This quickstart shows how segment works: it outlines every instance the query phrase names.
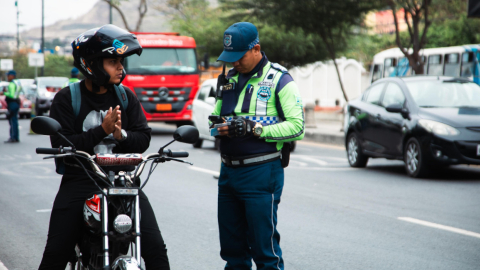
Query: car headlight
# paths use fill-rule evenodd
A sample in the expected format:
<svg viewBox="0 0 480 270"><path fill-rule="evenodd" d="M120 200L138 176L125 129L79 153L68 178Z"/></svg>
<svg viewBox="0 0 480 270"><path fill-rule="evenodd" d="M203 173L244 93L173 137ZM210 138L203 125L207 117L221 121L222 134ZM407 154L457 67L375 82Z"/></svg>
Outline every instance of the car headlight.
<svg viewBox="0 0 480 270"><path fill-rule="evenodd" d="M47 98L51 96L51 93L49 92L44 92L44 96Z"/></svg>
<svg viewBox="0 0 480 270"><path fill-rule="evenodd" d="M428 131L437 135L450 136L454 136L459 134L460 132L455 128L445 124L439 122L433 121L432 120L420 119L419 124Z"/></svg>

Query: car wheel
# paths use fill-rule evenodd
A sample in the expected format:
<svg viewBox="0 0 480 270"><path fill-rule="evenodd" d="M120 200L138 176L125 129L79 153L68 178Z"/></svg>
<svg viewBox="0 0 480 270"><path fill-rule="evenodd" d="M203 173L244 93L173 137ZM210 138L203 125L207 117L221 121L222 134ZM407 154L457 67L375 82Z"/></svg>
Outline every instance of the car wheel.
<svg viewBox="0 0 480 270"><path fill-rule="evenodd" d="M362 153L361 147L358 138L355 134L356 133L352 133L348 136L347 145L347 153L348 161L351 167L365 167L368 161L369 157Z"/></svg>
<svg viewBox="0 0 480 270"><path fill-rule="evenodd" d="M194 148L201 148L203 143L203 140L202 139L198 139L193 145Z"/></svg>
<svg viewBox="0 0 480 270"><path fill-rule="evenodd" d="M407 141L404 152L404 156L405 168L409 177L418 178L424 177L428 175L428 165L424 156L418 140L414 138L412 138Z"/></svg>

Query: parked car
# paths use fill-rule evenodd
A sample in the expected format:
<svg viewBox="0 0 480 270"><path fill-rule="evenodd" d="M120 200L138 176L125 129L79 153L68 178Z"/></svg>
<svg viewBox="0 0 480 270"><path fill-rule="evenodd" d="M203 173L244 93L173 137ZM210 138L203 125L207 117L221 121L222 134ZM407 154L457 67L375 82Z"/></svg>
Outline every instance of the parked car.
<svg viewBox="0 0 480 270"><path fill-rule="evenodd" d="M432 170L442 168L455 164L480 164L480 86L465 79L449 77L427 76L402 77L380 79L371 85L358 99L351 101L347 104L344 127L346 139L345 143L349 164L353 167L365 167L369 158L382 158L404 160L407 174L412 177L426 177Z"/></svg>
<svg viewBox="0 0 480 270"><path fill-rule="evenodd" d="M193 145L194 148L201 148L204 140L215 141L215 149L218 149L219 144L219 140L212 136L210 136L209 123L208 116L213 112L216 100L215 95L217 79L209 79L202 84L193 101L192 112L192 120L195 126L199 131L199 140L195 143Z"/></svg>
<svg viewBox="0 0 480 270"><path fill-rule="evenodd" d="M26 98L33 102L35 102L36 90L34 89L35 87L33 86L35 81L34 79L18 79L22 87L23 92Z"/></svg>
<svg viewBox="0 0 480 270"><path fill-rule="evenodd" d="M212 114L216 101L215 97L216 93L217 79L209 79L204 82L200 87L200 89L197 93L193 102L192 113L192 121L199 131L199 139L193 146L196 148L201 148L204 140L215 141L215 149L218 149L219 144L219 140L214 137L210 135L209 123L208 116ZM296 146L296 142L294 141L290 143L292 153Z"/></svg>
<svg viewBox="0 0 480 270"><path fill-rule="evenodd" d="M20 105L19 114L20 118L30 118L31 116L31 112L32 102L25 97L22 93L19 97L20 101ZM9 82L3 81L4 82L0 82L0 114L7 114L8 112L8 105L6 101L6 98L4 94L7 90L7 88L9 84Z"/></svg>
<svg viewBox="0 0 480 270"><path fill-rule="evenodd" d="M35 81L36 86L32 87L36 90L35 101L35 105L36 115L40 116L49 111L53 99L56 93L63 88L68 81L68 77L37 77Z"/></svg>

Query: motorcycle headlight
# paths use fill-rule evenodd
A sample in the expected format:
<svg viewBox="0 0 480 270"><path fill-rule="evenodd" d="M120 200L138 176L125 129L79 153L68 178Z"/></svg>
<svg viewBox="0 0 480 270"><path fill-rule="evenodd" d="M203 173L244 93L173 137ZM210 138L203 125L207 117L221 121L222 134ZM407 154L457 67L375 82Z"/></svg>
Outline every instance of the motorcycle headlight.
<svg viewBox="0 0 480 270"><path fill-rule="evenodd" d="M114 224L113 222L114 228L115 230L120 233L125 233L129 231L132 227L132 219L128 216L124 214L119 214L114 220Z"/></svg>
<svg viewBox="0 0 480 270"><path fill-rule="evenodd" d="M459 134L460 132L455 128L445 124L438 122L430 120L423 119L419 119L419 124L428 131L437 135L450 136L454 136Z"/></svg>

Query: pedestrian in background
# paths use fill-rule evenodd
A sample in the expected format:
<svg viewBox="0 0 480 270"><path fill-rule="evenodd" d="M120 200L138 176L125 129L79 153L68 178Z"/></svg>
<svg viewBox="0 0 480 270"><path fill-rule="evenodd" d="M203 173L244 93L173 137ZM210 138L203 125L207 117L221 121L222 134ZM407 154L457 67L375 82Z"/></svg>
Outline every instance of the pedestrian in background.
<svg viewBox="0 0 480 270"><path fill-rule="evenodd" d="M253 24L246 22L232 24L224 33L224 50L217 60L233 64L234 68L229 71L224 82L219 79L222 89L214 110L213 115L224 117L230 124L218 128L222 163L218 186L218 217L221 249L220 256L226 261L225 270L244 269L251 269L253 260L259 270L276 269L285 269L280 244L280 236L277 230L277 211L284 184L284 169L288 164L290 146L288 142L302 139L304 135L304 120L302 102L297 86L286 69L278 64L269 62L266 55L261 50L257 28Z"/></svg>
<svg viewBox="0 0 480 270"><path fill-rule="evenodd" d="M66 84L62 87L66 87L73 83L79 82L80 81L79 76L79 70L75 67L71 69L71 77L67 83L64 83Z"/></svg>
<svg viewBox="0 0 480 270"><path fill-rule="evenodd" d="M22 89L20 82L16 78L16 70L10 70L7 74L7 79L10 83L8 86L7 92L5 93L7 106L8 106L8 115L7 117L9 121L10 126L10 130L9 139L5 143L19 143L19 134L18 115L20 107L20 100L19 96Z"/></svg>

